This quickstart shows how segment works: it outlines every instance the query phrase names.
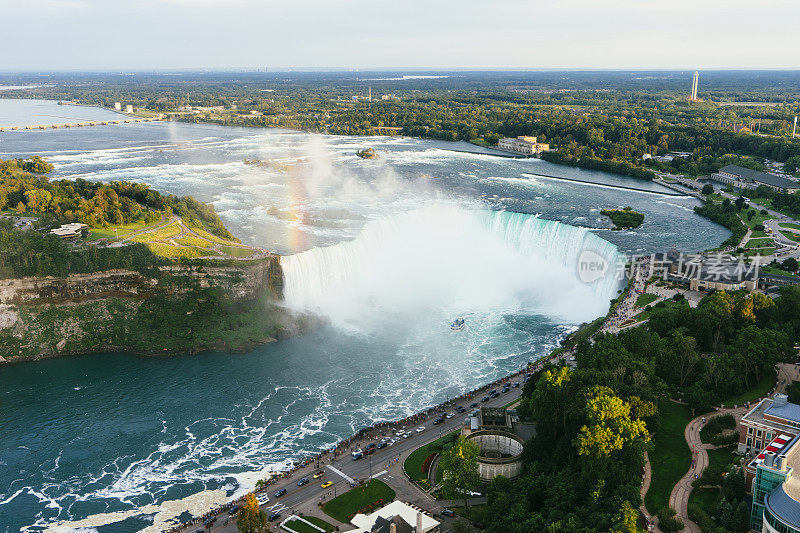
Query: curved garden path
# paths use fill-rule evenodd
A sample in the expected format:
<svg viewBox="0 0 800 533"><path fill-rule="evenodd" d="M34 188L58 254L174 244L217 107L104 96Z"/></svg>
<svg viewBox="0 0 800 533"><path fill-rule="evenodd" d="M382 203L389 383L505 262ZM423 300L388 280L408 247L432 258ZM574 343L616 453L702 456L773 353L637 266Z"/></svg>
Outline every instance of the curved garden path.
<svg viewBox="0 0 800 533"><path fill-rule="evenodd" d="M695 479L695 475L700 476L709 463L707 450L715 448L710 444L703 444L700 438L700 428L703 418L709 419L715 416L730 414L734 416L738 427L742 417L755 405L762 399L758 399L750 403L750 407L742 406L731 408L720 408L716 410L699 416L690 421L684 429L684 437L691 450L697 450L695 463L673 488L669 500L669 506L676 510L677 515L684 523L683 532L702 533L700 527L688 518L688 501L693 488L691 483ZM793 378L800 376L797 364L778 364L776 369L777 379L776 385L766 397L785 391L786 386L791 383Z"/></svg>

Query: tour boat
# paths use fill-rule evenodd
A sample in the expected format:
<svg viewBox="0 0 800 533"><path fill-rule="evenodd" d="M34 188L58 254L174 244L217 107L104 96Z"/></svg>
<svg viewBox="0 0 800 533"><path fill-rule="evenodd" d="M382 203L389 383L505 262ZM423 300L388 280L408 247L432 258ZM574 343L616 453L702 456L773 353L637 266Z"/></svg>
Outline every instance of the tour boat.
<svg viewBox="0 0 800 533"><path fill-rule="evenodd" d="M462 318L457 318L451 325L451 329L455 331L462 331L465 325L465 320Z"/></svg>

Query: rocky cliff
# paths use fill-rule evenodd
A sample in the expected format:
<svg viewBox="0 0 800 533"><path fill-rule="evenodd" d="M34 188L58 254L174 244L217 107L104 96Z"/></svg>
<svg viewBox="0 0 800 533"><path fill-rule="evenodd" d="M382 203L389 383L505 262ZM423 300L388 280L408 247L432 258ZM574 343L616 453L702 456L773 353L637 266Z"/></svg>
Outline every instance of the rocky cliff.
<svg viewBox="0 0 800 533"><path fill-rule="evenodd" d="M306 327L309 322L303 317L296 317L281 307L282 275L279 256L273 255L261 259L220 263L208 262L201 266L175 265L158 267L145 274L129 270L114 270L63 277L24 278L0 280L0 363L72 354L118 350L146 353L195 352L209 349L240 350L293 333Z"/></svg>

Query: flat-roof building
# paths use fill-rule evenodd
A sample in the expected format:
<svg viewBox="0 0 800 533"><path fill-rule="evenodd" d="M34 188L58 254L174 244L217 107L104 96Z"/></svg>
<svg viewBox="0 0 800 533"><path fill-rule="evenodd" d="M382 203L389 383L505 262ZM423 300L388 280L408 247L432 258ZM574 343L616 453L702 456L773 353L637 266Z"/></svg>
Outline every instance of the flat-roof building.
<svg viewBox="0 0 800 533"><path fill-rule="evenodd" d="M775 190L783 192L795 192L800 190L800 183L778 175L766 173L734 165L726 165L717 172L711 174L711 179L729 185L742 189L754 189L761 185L763 185Z"/></svg>
<svg viewBox="0 0 800 533"><path fill-rule="evenodd" d="M523 155L536 156L540 155L543 151L549 150L549 144L537 142L537 137L533 136L519 136L516 138L503 138L498 141L497 149L517 153Z"/></svg>
<svg viewBox="0 0 800 533"><path fill-rule="evenodd" d="M76 237L81 235L82 229L87 227L87 225L82 223L68 223L70 224L65 224L57 228L52 229L50 233L62 238L67 238Z"/></svg>
<svg viewBox="0 0 800 533"><path fill-rule="evenodd" d="M789 403L786 394L776 394L774 399L768 398L763 399L742 417L740 424L740 436L738 446L738 453L744 453L754 450L762 450L777 434L786 434L792 437L800 433L800 405Z"/></svg>

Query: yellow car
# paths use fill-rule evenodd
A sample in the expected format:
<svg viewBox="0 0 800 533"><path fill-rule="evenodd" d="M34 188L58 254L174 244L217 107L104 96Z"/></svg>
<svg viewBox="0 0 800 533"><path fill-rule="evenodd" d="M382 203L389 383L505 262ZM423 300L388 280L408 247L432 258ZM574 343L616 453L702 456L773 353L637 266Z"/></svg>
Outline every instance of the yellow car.
<svg viewBox="0 0 800 533"><path fill-rule="evenodd" d="M316 479L321 477L324 476L324 471L320 470L319 470L312 476Z"/></svg>
<svg viewBox="0 0 800 533"><path fill-rule="evenodd" d="M333 483L332 481L328 481L322 484L321 483L321 488L327 488L334 484Z"/></svg>

